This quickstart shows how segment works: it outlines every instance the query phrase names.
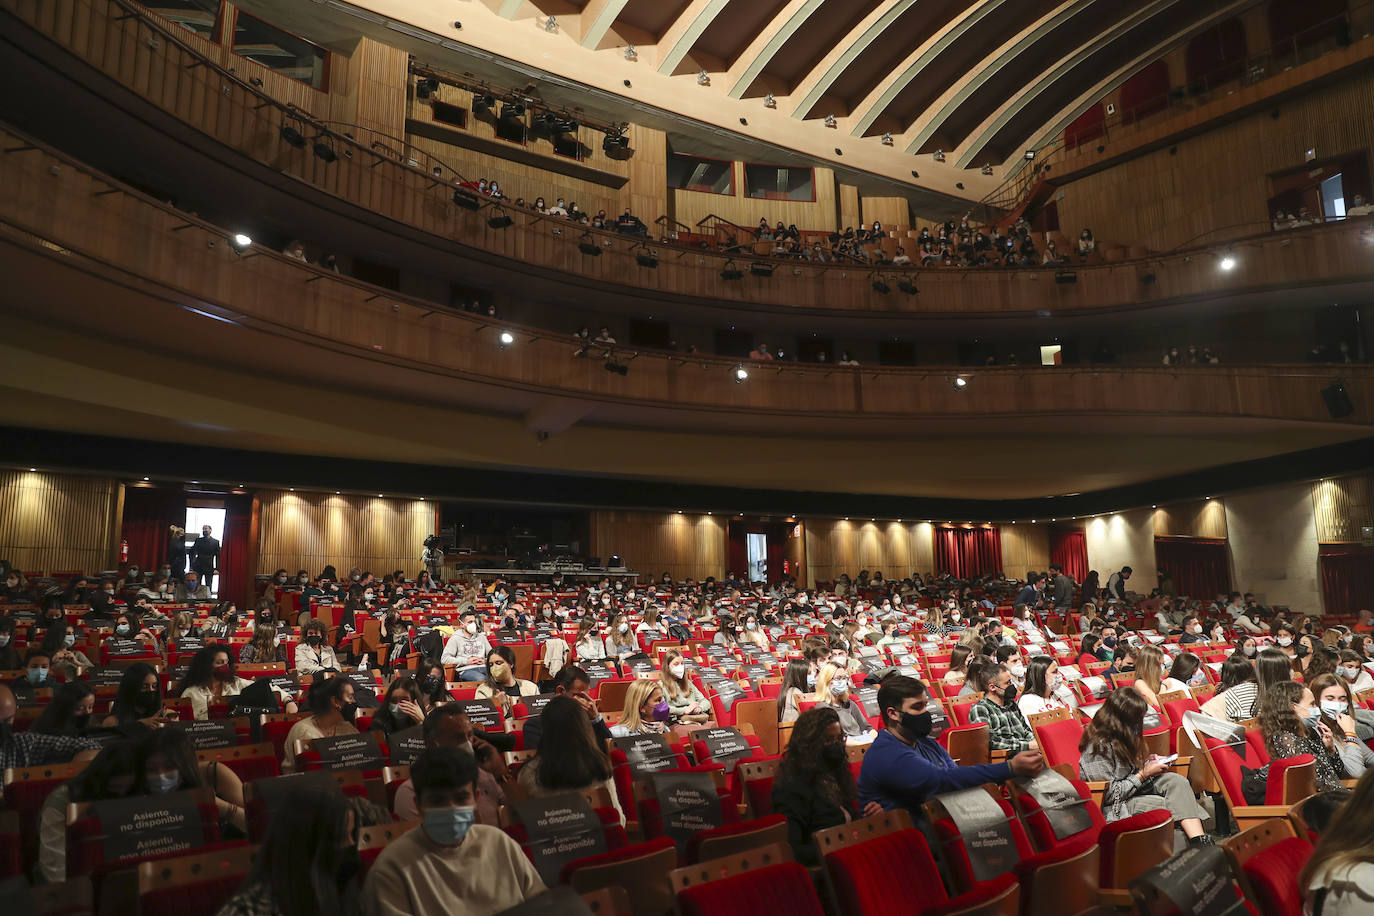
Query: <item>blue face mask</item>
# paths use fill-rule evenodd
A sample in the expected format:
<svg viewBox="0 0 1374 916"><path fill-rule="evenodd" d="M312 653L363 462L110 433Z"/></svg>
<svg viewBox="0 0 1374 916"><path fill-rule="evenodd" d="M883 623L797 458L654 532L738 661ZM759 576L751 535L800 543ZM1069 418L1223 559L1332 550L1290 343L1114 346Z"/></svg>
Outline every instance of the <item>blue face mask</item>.
<svg viewBox="0 0 1374 916"><path fill-rule="evenodd" d="M422 826L429 838L440 845L451 846L460 844L475 822L476 811L475 806L456 806L424 809Z"/></svg>
<svg viewBox="0 0 1374 916"><path fill-rule="evenodd" d="M808 673L806 680L808 687L814 687L817 679L815 674Z"/></svg>
<svg viewBox="0 0 1374 916"><path fill-rule="evenodd" d="M1304 718L1305 723L1310 727L1315 727L1320 720L1321 710L1319 709L1310 709Z"/></svg>
<svg viewBox="0 0 1374 916"><path fill-rule="evenodd" d="M121 636L127 636L130 632L130 626L126 624L121 624L116 627L115 632Z"/></svg>
<svg viewBox="0 0 1374 916"><path fill-rule="evenodd" d="M40 683L46 680L48 672L48 667L39 667L35 668L31 668L27 670L27 678L30 683L35 684Z"/></svg>
<svg viewBox="0 0 1374 916"><path fill-rule="evenodd" d="M64 635L64 642L65 646L69 648L74 646L75 640L75 636L70 633Z"/></svg>
<svg viewBox="0 0 1374 916"><path fill-rule="evenodd" d="M175 769L168 772L147 776L146 783L148 792L153 795L159 795L168 794L177 790L181 784L181 773Z"/></svg>

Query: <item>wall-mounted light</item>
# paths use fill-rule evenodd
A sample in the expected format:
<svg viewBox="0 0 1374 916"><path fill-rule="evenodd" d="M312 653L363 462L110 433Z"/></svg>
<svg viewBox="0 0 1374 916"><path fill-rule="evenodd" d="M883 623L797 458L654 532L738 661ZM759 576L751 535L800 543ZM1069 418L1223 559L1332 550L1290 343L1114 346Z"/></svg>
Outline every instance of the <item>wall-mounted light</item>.
<svg viewBox="0 0 1374 916"><path fill-rule="evenodd" d="M732 371L732 376L736 384L745 382L749 378L749 374L742 364L738 364Z"/></svg>
<svg viewBox="0 0 1374 916"><path fill-rule="evenodd" d="M881 143L886 146L894 146L894 141L890 132L885 132L881 138Z"/></svg>
<svg viewBox="0 0 1374 916"><path fill-rule="evenodd" d="M699 71L697 78L697 83L701 86L709 86L711 82L710 76L707 70L703 69Z"/></svg>
<svg viewBox="0 0 1374 916"><path fill-rule="evenodd" d="M637 52L635 46L632 44L628 44L624 50L624 58L629 61L637 61Z"/></svg>
<svg viewBox="0 0 1374 916"><path fill-rule="evenodd" d="M765 108L772 109L776 109L777 103L773 93L770 92L766 94L763 104Z"/></svg>
<svg viewBox="0 0 1374 916"><path fill-rule="evenodd" d="M503 349L511 345L515 342L515 337L509 330L502 330L498 336L498 344Z"/></svg>

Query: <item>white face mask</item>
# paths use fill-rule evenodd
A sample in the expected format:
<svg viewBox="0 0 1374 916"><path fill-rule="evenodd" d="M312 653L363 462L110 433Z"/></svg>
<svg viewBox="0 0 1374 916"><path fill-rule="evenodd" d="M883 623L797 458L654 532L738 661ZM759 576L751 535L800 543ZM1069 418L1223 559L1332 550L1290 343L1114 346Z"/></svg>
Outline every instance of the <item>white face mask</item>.
<svg viewBox="0 0 1374 916"><path fill-rule="evenodd" d="M1334 719L1339 716L1347 714L1347 707L1345 702L1338 700L1323 700L1320 704L1322 712Z"/></svg>
<svg viewBox="0 0 1374 916"><path fill-rule="evenodd" d="M1348 680L1354 681L1359 675L1359 668L1351 668L1342 666L1337 668L1338 675Z"/></svg>
<svg viewBox="0 0 1374 916"><path fill-rule="evenodd" d="M1256 651L1257 651L1255 646L1244 646L1242 649L1243 654L1248 657L1252 657L1256 655Z"/></svg>
<svg viewBox="0 0 1374 916"><path fill-rule="evenodd" d="M1202 626L1195 624L1189 628L1190 632L1195 635L1201 634L1202 630Z"/></svg>
<svg viewBox="0 0 1374 916"><path fill-rule="evenodd" d="M685 670L685 665L679 662L675 662L669 666L670 674L674 677L680 679L684 676Z"/></svg>
<svg viewBox="0 0 1374 916"><path fill-rule="evenodd" d="M950 618L951 622L958 623L962 616L957 612L950 613Z"/></svg>
<svg viewBox="0 0 1374 916"><path fill-rule="evenodd" d="M629 628L628 624L622 623L617 626L618 632L622 634L628 632Z"/></svg>
<svg viewBox="0 0 1374 916"><path fill-rule="evenodd" d="M1279 646L1287 648L1291 646L1293 641L1290 637L1279 637L1276 641Z"/></svg>
<svg viewBox="0 0 1374 916"><path fill-rule="evenodd" d="M1009 666L1008 671L1016 678L1023 678L1026 670L1024 665L1017 664L1018 665Z"/></svg>
<svg viewBox="0 0 1374 916"><path fill-rule="evenodd" d="M465 625L465 631L470 635L475 635L478 630L478 625L474 622L470 622Z"/></svg>

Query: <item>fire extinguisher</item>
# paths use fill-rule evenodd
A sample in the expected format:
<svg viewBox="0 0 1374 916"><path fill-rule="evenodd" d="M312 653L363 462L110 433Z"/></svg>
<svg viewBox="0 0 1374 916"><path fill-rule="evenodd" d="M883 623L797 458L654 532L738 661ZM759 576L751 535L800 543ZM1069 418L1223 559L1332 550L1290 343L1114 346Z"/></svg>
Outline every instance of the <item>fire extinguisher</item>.
<svg viewBox="0 0 1374 916"><path fill-rule="evenodd" d="M121 564L125 564L128 562L129 554L129 545L127 539L121 541L120 556L120 560Z"/></svg>

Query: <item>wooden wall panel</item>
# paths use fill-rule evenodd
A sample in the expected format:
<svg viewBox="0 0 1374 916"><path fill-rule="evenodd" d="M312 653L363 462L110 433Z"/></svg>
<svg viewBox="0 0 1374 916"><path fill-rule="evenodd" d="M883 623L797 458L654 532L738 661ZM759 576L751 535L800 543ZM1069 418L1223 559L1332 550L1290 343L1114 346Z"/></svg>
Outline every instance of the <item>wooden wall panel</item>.
<svg viewBox="0 0 1374 916"><path fill-rule="evenodd" d="M260 537L257 573L270 573L281 567L293 572L302 568L317 574L325 565L334 564L342 576L354 564L379 576L399 568L414 576L419 570L424 538L436 532L436 504L420 500L333 495L282 491L263 491L258 494Z"/></svg>
<svg viewBox="0 0 1374 916"><path fill-rule="evenodd" d="M121 487L114 479L7 470L0 472L0 556L24 572L79 571L89 574L113 567L117 560L115 536Z"/></svg>
<svg viewBox="0 0 1374 916"><path fill-rule="evenodd" d="M1207 538L1226 540L1227 536L1227 523L1224 503L1220 498L1159 506L1154 513L1154 532L1156 536Z"/></svg>
<svg viewBox="0 0 1374 916"><path fill-rule="evenodd" d="M809 583L831 582L844 572L854 578L861 570L882 571L887 578L902 578L916 571L927 576L933 569L933 533L930 524L881 521L815 519L805 522L807 573Z"/></svg>
<svg viewBox="0 0 1374 916"><path fill-rule="evenodd" d="M841 184L838 191L839 227L858 227L863 221L859 192L856 186Z"/></svg>
<svg viewBox="0 0 1374 916"><path fill-rule="evenodd" d="M362 127L395 137L404 137L407 96L407 84L409 55L403 50L386 45L364 37L359 42L350 58L351 64L346 80L339 80L340 84L347 83L348 90L356 93L356 114L350 120ZM338 91L331 85L331 92Z"/></svg>
<svg viewBox="0 0 1374 916"><path fill-rule="evenodd" d="M832 169L818 168L814 169L815 202L799 202L761 199L745 197L743 163L735 162L735 195L729 196L676 189L672 190L677 220L690 226L712 214L746 228L755 227L761 218L766 218L771 226L781 221L786 225L794 224L801 230L832 231L838 223L836 183Z"/></svg>
<svg viewBox="0 0 1374 916"><path fill-rule="evenodd" d="M1312 485L1312 498L1318 543L1357 543L1361 541L1361 527L1374 525L1374 474L1363 474L1322 480Z"/></svg>
<svg viewBox="0 0 1374 916"><path fill-rule="evenodd" d="M643 581L656 580L665 570L676 580L687 578L703 579L709 576L721 578L725 575L728 554L726 518L715 515L666 512L591 511L590 516L590 542L589 555L601 557L603 561L613 555L620 555L626 566L646 577Z"/></svg>
<svg viewBox="0 0 1374 916"><path fill-rule="evenodd" d="M1029 570L1046 573L1049 563L1049 534L1047 525L1019 523L1014 525L1004 524L1000 526L1003 568L1004 574L1009 577L1024 578Z"/></svg>
<svg viewBox="0 0 1374 916"><path fill-rule="evenodd" d="M1098 241L1143 246L1163 252L1197 239L1233 237L1263 231L1270 217L1266 203L1272 192L1269 174L1303 166L1307 149L1315 149L1318 160L1355 154L1365 155L1374 142L1374 120L1350 116L1350 112L1374 110L1374 74L1367 71L1348 75L1335 82L1166 147L1068 183L1058 198L1058 214L1062 233L1075 238L1082 227L1091 227ZM1241 249L1242 270L1255 260L1248 250ZM1347 198L1358 190L1368 198L1371 188L1346 188ZM1057 166L1059 172L1073 163Z"/></svg>
<svg viewBox="0 0 1374 916"><path fill-rule="evenodd" d="M865 196L861 198L862 224L868 226L876 219L884 228L889 225L911 225L910 204L905 198L895 197L871 197Z"/></svg>

